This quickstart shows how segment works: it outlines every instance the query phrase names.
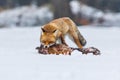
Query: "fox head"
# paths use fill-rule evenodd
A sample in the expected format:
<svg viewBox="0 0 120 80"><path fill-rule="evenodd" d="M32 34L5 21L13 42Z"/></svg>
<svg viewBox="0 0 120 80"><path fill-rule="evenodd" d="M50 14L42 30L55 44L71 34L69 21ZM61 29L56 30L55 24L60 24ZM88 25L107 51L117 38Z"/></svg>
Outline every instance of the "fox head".
<svg viewBox="0 0 120 80"><path fill-rule="evenodd" d="M56 38L57 32L57 30L53 30L49 31L51 30L48 31L43 28L41 28L42 32L40 37L40 41L41 43L44 47L48 47L56 43L57 37Z"/></svg>

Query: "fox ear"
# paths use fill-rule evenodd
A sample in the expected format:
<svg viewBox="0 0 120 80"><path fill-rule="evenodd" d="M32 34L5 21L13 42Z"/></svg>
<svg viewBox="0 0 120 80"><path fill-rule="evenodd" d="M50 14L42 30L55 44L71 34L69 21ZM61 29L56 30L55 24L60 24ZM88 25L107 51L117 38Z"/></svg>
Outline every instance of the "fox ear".
<svg viewBox="0 0 120 80"><path fill-rule="evenodd" d="M44 32L46 31L42 28L41 27L42 32Z"/></svg>

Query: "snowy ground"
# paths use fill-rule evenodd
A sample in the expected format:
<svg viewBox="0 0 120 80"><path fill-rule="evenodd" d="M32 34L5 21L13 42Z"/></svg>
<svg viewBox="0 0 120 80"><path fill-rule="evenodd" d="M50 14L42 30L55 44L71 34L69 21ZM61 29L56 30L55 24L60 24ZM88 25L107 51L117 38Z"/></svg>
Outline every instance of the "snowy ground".
<svg viewBox="0 0 120 80"><path fill-rule="evenodd" d="M34 27L36 28L30 27L32 28L6 28L0 29L0 80L120 80L120 65L119 60L120 62L120 56L119 52L120 48L120 38L119 36L120 32L120 28L115 27L109 28L97 28L81 27L79 28L81 32L87 40L88 42L86 46L87 47L93 46L98 48L100 49L102 54L99 56L95 56L91 54L86 55L82 55L80 52L76 51L73 52L71 56L57 55L44 55L38 54L36 50L35 49L36 46L39 46L40 27ZM67 38L66 37L67 42L70 46L77 47Z"/></svg>

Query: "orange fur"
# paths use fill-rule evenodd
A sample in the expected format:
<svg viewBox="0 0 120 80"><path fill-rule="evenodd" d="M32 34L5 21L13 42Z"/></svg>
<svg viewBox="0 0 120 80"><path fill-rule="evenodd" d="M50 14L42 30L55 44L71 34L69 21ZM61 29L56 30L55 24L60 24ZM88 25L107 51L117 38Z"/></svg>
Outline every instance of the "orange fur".
<svg viewBox="0 0 120 80"><path fill-rule="evenodd" d="M78 47L81 48L86 44L86 41L79 31L75 24L71 19L67 17L63 17L63 18L56 19L43 26L41 29L42 29L42 33L40 37L40 40L43 45L48 47L53 44L57 42L56 41L60 38L62 43L63 44L67 45L65 41L65 38L64 37L67 33L71 36Z"/></svg>

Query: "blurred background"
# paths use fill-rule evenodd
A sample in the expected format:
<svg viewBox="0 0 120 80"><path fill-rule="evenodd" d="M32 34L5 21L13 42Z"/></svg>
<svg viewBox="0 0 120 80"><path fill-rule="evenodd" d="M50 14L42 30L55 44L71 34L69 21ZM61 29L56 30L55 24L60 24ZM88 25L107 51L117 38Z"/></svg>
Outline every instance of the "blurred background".
<svg viewBox="0 0 120 80"><path fill-rule="evenodd" d="M0 0L0 80L120 80L120 37L118 36L120 33L120 0ZM86 40L87 44L84 48L94 47L98 48L101 52L101 56L93 56L93 54L84 55L78 51L74 51L71 56L63 55L46 55L38 54L36 49L35 51L36 47L41 45L40 41L41 27L43 25L47 23L52 20L61 17L70 17L77 25L79 30ZM65 40L67 44L71 47L77 48L77 46L70 40L68 36L66 36Z"/></svg>
<svg viewBox="0 0 120 80"><path fill-rule="evenodd" d="M120 26L120 4L120 0L83 0L0 0L0 28L6 27L21 26L37 26L42 25L54 19L62 17L69 17L78 25L87 25L104 26L108 27L115 26Z"/></svg>

